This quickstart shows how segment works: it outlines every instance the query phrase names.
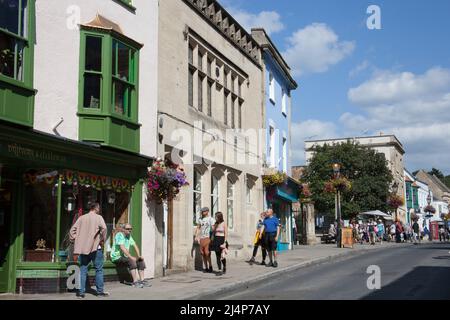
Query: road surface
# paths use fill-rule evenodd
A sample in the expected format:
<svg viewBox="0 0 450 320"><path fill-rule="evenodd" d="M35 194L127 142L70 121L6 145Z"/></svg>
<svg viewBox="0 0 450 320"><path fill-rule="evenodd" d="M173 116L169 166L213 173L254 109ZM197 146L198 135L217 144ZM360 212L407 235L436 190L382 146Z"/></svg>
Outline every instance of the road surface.
<svg viewBox="0 0 450 320"><path fill-rule="evenodd" d="M270 300L274 299L293 300L328 300L341 299L345 300L374 299L439 300L450 300L450 243L433 243L425 242L417 246L413 245L402 246L377 250L349 258L344 258L330 262L300 269L289 274L282 275L265 283L259 284L243 291L226 294L215 298L230 300ZM367 270L370 265L375 271L379 266L381 288L376 290L376 272L368 274ZM369 282L371 289L367 287Z"/></svg>

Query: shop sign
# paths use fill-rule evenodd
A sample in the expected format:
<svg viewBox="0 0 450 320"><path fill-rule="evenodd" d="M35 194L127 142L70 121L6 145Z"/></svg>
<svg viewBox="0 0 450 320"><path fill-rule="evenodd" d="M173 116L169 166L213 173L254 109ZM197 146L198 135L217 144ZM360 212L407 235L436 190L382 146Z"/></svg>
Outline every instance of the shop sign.
<svg viewBox="0 0 450 320"><path fill-rule="evenodd" d="M29 146L23 145L16 143L8 143L2 141L0 145L0 153L5 153L11 157L27 160L42 161L46 161L62 163L66 163L67 159L65 155L63 155L47 150L33 148Z"/></svg>

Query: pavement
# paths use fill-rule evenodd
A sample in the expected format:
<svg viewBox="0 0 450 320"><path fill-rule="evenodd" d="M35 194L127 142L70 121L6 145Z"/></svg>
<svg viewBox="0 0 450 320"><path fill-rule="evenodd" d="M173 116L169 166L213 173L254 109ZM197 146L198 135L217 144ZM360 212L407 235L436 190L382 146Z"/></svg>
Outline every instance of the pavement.
<svg viewBox="0 0 450 320"><path fill-rule="evenodd" d="M278 259L278 268L267 267L256 264L251 265L244 261L228 261L226 275L204 273L199 271L193 271L171 275L161 278L151 279L151 287L135 288L119 283L105 283L105 290L109 292L111 296L104 298L100 298L93 295L87 294L85 300L97 300L101 299L112 300L194 300L205 299L214 300L229 293L247 289L283 275L289 274L306 267L349 258L370 252L381 251L389 248L407 246L412 244L382 243L373 246L356 244L353 249L347 248L338 248L332 244L322 244L311 246L295 246L294 250L286 251L279 254ZM63 293L61 294L31 294L14 295L10 294L0 295L0 300L72 300L76 299L75 293ZM215 266L215 258L213 252L213 266ZM260 250L256 261L260 260Z"/></svg>
<svg viewBox="0 0 450 320"><path fill-rule="evenodd" d="M215 297L219 300L236 300L240 301L251 300L351 300L450 300L450 243L430 242L426 241L419 245L405 244L395 248L391 247L384 250L375 250L365 254L358 254L346 259L337 259L332 262L299 269L280 277L274 278L245 290L239 290Z"/></svg>

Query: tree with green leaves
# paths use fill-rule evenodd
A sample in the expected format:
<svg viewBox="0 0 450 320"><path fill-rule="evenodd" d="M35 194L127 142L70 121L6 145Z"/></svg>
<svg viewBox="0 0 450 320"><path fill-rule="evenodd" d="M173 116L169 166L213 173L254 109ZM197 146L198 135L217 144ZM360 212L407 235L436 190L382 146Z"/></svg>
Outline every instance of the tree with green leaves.
<svg viewBox="0 0 450 320"><path fill-rule="evenodd" d="M373 150L350 141L341 144L318 146L314 148L314 155L305 173L304 179L309 185L312 195L311 197L314 202L317 211L324 214L328 213L334 217L335 205L335 197L333 193L327 192L326 187L333 175L333 171L332 167L333 163L339 163L341 166L341 175L345 176L351 183L351 188L341 193L341 198L342 218L347 219L352 218L362 212L373 210L389 211L388 201L390 194L390 188L393 178L384 155Z"/></svg>
<svg viewBox="0 0 450 320"><path fill-rule="evenodd" d="M436 176L439 180L444 181L445 179L445 177L441 170L434 168L432 168L432 170L428 172L428 174Z"/></svg>

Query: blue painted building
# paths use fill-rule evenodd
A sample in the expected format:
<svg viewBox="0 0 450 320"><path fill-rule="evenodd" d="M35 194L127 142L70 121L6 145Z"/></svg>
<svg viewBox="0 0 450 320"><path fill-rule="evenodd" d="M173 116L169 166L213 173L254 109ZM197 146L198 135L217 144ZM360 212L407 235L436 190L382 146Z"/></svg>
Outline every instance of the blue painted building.
<svg viewBox="0 0 450 320"><path fill-rule="evenodd" d="M261 48L263 61L264 97L264 103L265 127L266 131L265 158L266 168L268 172L284 172L288 177L285 184L271 187L265 189L265 208L272 208L277 216L280 220L282 228L278 246L278 250L287 250L292 248L293 237L292 230L293 225L292 220L292 203L297 202L298 198L299 186L291 177L291 92L297 88L297 84L291 75L291 70L263 28L252 29L252 37L257 41Z"/></svg>

